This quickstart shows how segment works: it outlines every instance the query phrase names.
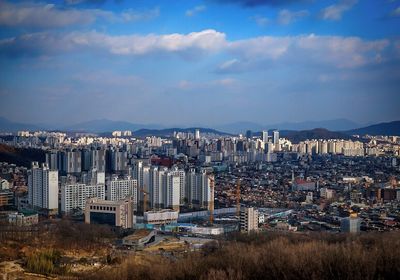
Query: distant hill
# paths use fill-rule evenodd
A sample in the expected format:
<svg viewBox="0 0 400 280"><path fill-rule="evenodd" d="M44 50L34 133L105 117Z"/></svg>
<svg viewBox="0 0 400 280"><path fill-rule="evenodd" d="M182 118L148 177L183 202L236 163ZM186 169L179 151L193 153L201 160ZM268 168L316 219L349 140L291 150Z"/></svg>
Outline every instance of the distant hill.
<svg viewBox="0 0 400 280"><path fill-rule="evenodd" d="M284 131L280 133L280 136L287 138L293 142L296 143L310 139L325 139L323 140L332 139L342 139L347 140L352 139L354 138L345 133L341 132L336 132L321 128L315 128L317 129L298 131Z"/></svg>
<svg viewBox="0 0 400 280"><path fill-rule="evenodd" d="M144 128L150 128L157 129L162 127L160 125L150 124L141 124L133 123L122 121L116 121L105 119L101 119L99 120L95 120L84 122L65 127L65 128L61 130L69 131L73 131L96 132L108 132L118 130L128 130L133 131Z"/></svg>
<svg viewBox="0 0 400 280"><path fill-rule="evenodd" d="M218 130L225 131L229 133L233 133L237 134L241 133L243 134L248 130L256 131L260 131L268 128L268 126L264 126L260 124L252 122L248 122L242 121L244 122L237 122L220 125L214 127Z"/></svg>
<svg viewBox="0 0 400 280"><path fill-rule="evenodd" d="M134 136L142 137L151 136L172 136L174 132L174 131L179 132L186 132L184 133L190 132L194 133L196 129L200 129L200 133L210 133L218 135L231 135L231 134L208 128L201 128L195 127L197 128L178 128L158 129L142 129L135 131L134 132Z"/></svg>
<svg viewBox="0 0 400 280"><path fill-rule="evenodd" d="M2 117L0 117L0 132L15 132L21 130L40 130L40 127L36 125L14 122Z"/></svg>
<svg viewBox="0 0 400 280"><path fill-rule="evenodd" d="M245 133L246 130L259 131L270 129L287 130L297 131L302 130L310 130L316 128L324 128L333 131L345 131L353 129L360 127L360 124L354 122L346 119L333 119L335 120L315 121L291 122L287 122L271 124L262 124L251 122L238 122L232 123L216 126L216 129L224 131L231 133Z"/></svg>
<svg viewBox="0 0 400 280"><path fill-rule="evenodd" d="M400 136L400 121L393 121L391 122L381 123L361 128L346 131L347 134L352 135L384 135L388 136L395 135Z"/></svg>
<svg viewBox="0 0 400 280"><path fill-rule="evenodd" d="M360 127L361 125L347 119L332 119L334 120L316 121L291 122L280 123L273 125L269 126L269 128L275 128L281 130L294 130L298 131L303 130L311 130L317 128L324 128L331 131L344 131Z"/></svg>

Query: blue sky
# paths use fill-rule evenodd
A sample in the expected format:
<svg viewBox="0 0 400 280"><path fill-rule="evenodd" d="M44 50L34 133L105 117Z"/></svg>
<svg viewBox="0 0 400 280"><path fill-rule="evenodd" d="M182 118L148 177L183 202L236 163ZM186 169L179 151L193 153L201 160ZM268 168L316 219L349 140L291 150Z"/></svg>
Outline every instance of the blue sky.
<svg viewBox="0 0 400 280"><path fill-rule="evenodd" d="M19 122L52 123L67 124L103 118L141 123L156 123L166 125L201 125L210 126L239 121L248 121L266 124L285 122L346 118L362 124L400 119L400 0L224 0L186 1L124 0L8 1L0 0L0 115Z"/></svg>

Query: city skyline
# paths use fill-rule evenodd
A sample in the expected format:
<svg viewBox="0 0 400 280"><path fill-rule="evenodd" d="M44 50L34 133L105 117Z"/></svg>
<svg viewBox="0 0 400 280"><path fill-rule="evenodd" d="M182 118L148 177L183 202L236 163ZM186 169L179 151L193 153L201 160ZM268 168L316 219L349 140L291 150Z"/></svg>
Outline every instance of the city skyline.
<svg viewBox="0 0 400 280"><path fill-rule="evenodd" d="M400 119L398 110L400 81L400 40L397 28L400 18L400 1L358 1L354 0L292 1L209 0L205 1L138 1L67 1L0 1L0 55L1 71L0 80L1 116L17 122L32 123L75 123L98 119L122 120L135 123L171 125L206 125L210 127L241 121L268 124L345 118L360 124L367 124Z"/></svg>

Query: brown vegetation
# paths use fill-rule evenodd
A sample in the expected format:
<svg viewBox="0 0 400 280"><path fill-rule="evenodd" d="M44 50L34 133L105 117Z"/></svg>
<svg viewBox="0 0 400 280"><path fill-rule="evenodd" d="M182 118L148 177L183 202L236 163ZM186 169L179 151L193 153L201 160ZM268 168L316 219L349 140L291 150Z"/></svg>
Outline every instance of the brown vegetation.
<svg viewBox="0 0 400 280"><path fill-rule="evenodd" d="M0 144L0 162L7 162L11 164L15 164L18 166L22 166L30 168L32 161L45 162L45 151L40 149L28 148L17 148L3 144Z"/></svg>
<svg viewBox="0 0 400 280"><path fill-rule="evenodd" d="M268 234L246 235L234 235L229 241L215 242L208 245L200 252L191 253L186 257L178 260L157 256L151 261L145 262L139 262L134 258L130 258L113 269L85 277L89 279L211 279L217 280L221 279L395 279L400 273L400 233L370 234L357 236L345 235L330 235Z"/></svg>

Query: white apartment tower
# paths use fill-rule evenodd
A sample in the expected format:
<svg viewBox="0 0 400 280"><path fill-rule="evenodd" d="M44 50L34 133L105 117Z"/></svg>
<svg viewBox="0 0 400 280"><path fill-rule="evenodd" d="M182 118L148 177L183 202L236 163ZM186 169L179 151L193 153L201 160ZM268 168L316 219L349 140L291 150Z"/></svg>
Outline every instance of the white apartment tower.
<svg viewBox="0 0 400 280"><path fill-rule="evenodd" d="M30 205L34 208L38 208L56 211L58 208L58 170L50 170L47 164L43 164L40 168L38 162L32 162L32 168L28 172L28 200Z"/></svg>
<svg viewBox="0 0 400 280"><path fill-rule="evenodd" d="M246 232L257 231L258 229L258 210L257 210L252 207L241 207L240 214L240 229L242 232Z"/></svg>
<svg viewBox="0 0 400 280"><path fill-rule="evenodd" d="M200 140L200 131L201 130L197 129L195 131L195 140Z"/></svg>
<svg viewBox="0 0 400 280"><path fill-rule="evenodd" d="M171 208L175 210L179 211L180 199L181 178L178 174L174 174L174 172L168 172L163 175L164 177L163 183L165 183L166 185L163 184L163 190L165 190L164 195L164 206L167 208Z"/></svg>
<svg viewBox="0 0 400 280"><path fill-rule="evenodd" d="M137 205L137 180L133 179L129 176L127 176L127 177L123 179L119 179L118 177L114 177L106 183L107 187L107 200L116 201L122 200L129 196L132 196L132 198L134 205Z"/></svg>
<svg viewBox="0 0 400 280"><path fill-rule="evenodd" d="M80 184L76 184L69 184L61 186L61 211L66 214L70 213L74 210L79 210L84 211L85 209L86 201L90 198L96 198L104 200L105 198L105 184L92 185Z"/></svg>
<svg viewBox="0 0 400 280"><path fill-rule="evenodd" d="M262 131L262 141L264 144L268 142L268 131Z"/></svg>
<svg viewBox="0 0 400 280"><path fill-rule="evenodd" d="M179 176L180 180L179 199L179 204L182 205L185 203L186 191L186 175L184 170L179 170L179 169L175 167L176 168L172 169L172 173L177 176Z"/></svg>

